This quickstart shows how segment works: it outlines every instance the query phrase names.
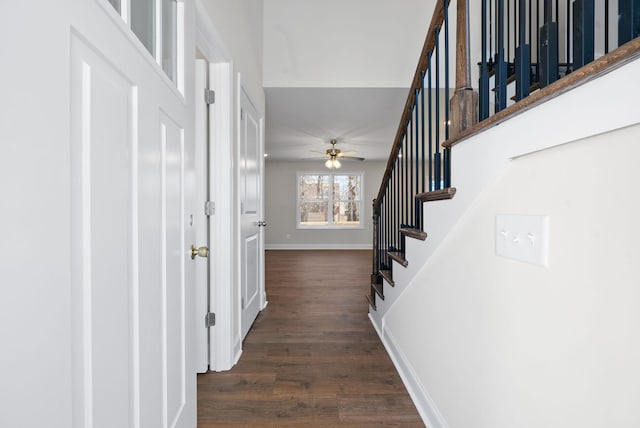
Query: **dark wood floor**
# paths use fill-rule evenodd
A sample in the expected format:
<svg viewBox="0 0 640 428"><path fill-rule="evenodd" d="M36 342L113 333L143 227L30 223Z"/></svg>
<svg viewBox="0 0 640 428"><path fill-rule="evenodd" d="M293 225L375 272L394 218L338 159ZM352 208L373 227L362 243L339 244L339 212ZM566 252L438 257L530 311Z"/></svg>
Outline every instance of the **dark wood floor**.
<svg viewBox="0 0 640 428"><path fill-rule="evenodd" d="M266 285L269 305L259 316L244 342L242 358L230 372L198 375L198 427L277 427L286 426L329 427L338 426L361 427L383 426L420 427L424 426L399 376L367 317L368 306L363 296L369 292L370 251L266 251Z"/></svg>

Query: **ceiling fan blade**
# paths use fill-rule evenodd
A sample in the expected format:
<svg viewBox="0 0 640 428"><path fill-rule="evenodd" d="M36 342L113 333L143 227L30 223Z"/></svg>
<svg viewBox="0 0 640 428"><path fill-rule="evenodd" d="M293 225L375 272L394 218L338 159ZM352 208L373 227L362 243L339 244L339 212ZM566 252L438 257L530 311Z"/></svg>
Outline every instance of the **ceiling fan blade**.
<svg viewBox="0 0 640 428"><path fill-rule="evenodd" d="M346 156L340 156L341 161L342 160L344 159L349 160L354 160L363 161L366 159L362 157Z"/></svg>
<svg viewBox="0 0 640 428"><path fill-rule="evenodd" d="M342 151L339 153L338 154L339 157L342 157L346 155L352 155L358 153L354 150L349 150L345 151Z"/></svg>

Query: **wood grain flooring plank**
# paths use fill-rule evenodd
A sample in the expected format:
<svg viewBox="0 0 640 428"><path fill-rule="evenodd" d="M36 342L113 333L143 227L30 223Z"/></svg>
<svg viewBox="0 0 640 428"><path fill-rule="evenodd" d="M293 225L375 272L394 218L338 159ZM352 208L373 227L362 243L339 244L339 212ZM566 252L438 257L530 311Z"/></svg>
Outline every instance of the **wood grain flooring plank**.
<svg viewBox="0 0 640 428"><path fill-rule="evenodd" d="M323 251L266 251L265 278L269 305L258 317L243 344L243 354L237 365L229 372L198 375L198 428L230 427L413 427L424 426L400 378L368 318L368 306L361 296L369 291L371 252L357 250Z"/></svg>

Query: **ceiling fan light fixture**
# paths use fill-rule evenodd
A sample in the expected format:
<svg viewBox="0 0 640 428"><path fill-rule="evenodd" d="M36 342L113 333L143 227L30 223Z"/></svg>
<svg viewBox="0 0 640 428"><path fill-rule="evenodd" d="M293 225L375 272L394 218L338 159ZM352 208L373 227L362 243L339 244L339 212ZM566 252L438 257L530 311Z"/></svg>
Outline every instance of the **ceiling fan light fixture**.
<svg viewBox="0 0 640 428"><path fill-rule="evenodd" d="M339 160L334 157L332 157L325 162L325 166L330 169L337 169L341 167L341 164Z"/></svg>

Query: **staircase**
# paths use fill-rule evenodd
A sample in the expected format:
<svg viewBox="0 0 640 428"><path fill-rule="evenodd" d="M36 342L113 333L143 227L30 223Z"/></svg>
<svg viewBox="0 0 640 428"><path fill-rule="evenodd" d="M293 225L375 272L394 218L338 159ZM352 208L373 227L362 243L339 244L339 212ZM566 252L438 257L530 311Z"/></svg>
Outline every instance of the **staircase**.
<svg viewBox="0 0 640 428"><path fill-rule="evenodd" d="M594 2L578 0L574 2L482 1L478 13L484 18L474 26L470 23L468 1L459 0L454 14L456 23L455 66L449 54L449 0L437 1L427 37L402 116L377 198L373 201L373 257L370 292L366 297L370 307L370 318L401 374L425 422L431 427L448 426L436 400L431 397L403 339L397 339L399 325L413 329L413 336L419 336L420 326L403 321L402 314L418 287L426 287L434 263L431 259L461 224L469 222L479 197L509 172L514 159L572 142L624 128L640 122L637 114L616 115L618 102L604 93L622 94L629 91L629 76L640 70L640 22L636 24L640 1L618 1L616 10L594 10ZM584 30L584 14L620 15L618 28L605 28L606 35ZM474 57L469 52L469 34L482 34L484 49ZM585 99L598 100L602 108L591 111L576 109ZM472 87L471 64L478 64L478 95ZM449 91L449 70L455 70L456 86ZM609 33L616 33L621 46L614 46ZM630 103L639 90L634 89L634 95L620 96ZM394 326L388 329L386 323L391 312ZM544 19L534 18L536 5ZM571 32L578 30L581 38L576 42ZM559 50L555 53L544 51L549 45ZM594 51L604 43L605 52ZM497 42L488 48L490 36ZM560 44L558 34L567 34ZM403 309L393 308L401 300ZM482 55L495 49L496 54Z"/></svg>

